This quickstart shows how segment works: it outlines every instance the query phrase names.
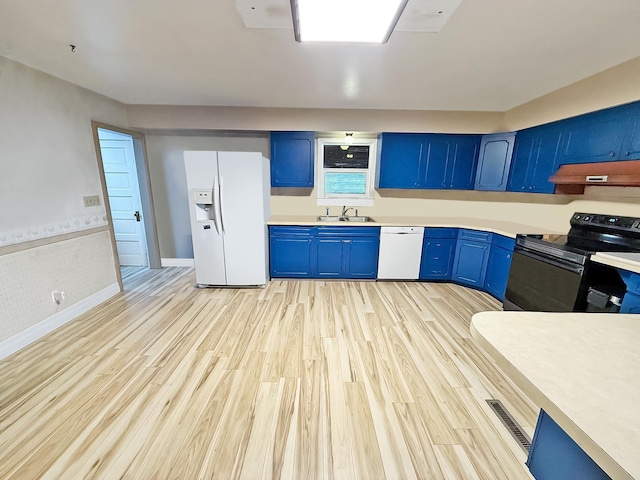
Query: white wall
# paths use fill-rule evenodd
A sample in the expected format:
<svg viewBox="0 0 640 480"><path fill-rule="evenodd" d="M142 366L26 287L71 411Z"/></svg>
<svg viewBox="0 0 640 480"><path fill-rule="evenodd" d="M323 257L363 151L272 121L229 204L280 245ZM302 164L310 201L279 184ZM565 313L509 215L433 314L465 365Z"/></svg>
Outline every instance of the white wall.
<svg viewBox="0 0 640 480"><path fill-rule="evenodd" d="M0 169L0 270L5 277L0 285L0 342L44 320L49 316L89 297L117 281L108 232L83 236L82 231L92 228L106 228L105 206L87 208L83 206L82 195L102 194L91 127L91 119L126 127L127 119L124 105L5 58L0 57ZM68 297L59 307L51 299L51 288L67 291ZM44 245L23 250L34 245L23 243L38 238Z"/></svg>

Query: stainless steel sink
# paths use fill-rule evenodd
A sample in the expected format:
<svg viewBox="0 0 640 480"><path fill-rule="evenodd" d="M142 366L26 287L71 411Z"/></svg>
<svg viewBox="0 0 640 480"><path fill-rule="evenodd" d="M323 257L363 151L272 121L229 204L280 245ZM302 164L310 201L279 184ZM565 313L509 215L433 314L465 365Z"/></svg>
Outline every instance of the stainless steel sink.
<svg viewBox="0 0 640 480"><path fill-rule="evenodd" d="M376 221L372 218L367 216L348 216L346 217L325 215L323 216L317 216L318 221L325 222L338 222L342 221L347 222L372 222Z"/></svg>
<svg viewBox="0 0 640 480"><path fill-rule="evenodd" d="M352 217L347 217L346 216L345 221L352 222L372 222L376 221L372 218L367 216L354 216Z"/></svg>

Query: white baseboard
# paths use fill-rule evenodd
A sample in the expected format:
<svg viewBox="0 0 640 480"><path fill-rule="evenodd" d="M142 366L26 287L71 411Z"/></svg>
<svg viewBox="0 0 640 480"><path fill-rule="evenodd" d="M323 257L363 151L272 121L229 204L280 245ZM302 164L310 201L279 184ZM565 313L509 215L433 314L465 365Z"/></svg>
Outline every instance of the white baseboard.
<svg viewBox="0 0 640 480"><path fill-rule="evenodd" d="M194 259L184 258L161 258L161 267L194 267Z"/></svg>
<svg viewBox="0 0 640 480"><path fill-rule="evenodd" d="M1 342L0 343L0 361L14 353L74 319L96 306L97 306L120 292L119 284L115 283L90 296L56 313L21 332Z"/></svg>

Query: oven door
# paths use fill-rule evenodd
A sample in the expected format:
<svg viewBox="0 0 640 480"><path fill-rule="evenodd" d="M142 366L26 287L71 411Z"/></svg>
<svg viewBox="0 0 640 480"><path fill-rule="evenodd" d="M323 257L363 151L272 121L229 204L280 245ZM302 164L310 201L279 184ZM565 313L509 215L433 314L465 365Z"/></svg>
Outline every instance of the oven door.
<svg viewBox="0 0 640 480"><path fill-rule="evenodd" d="M584 266L564 261L560 259L525 250L515 248L509 274L504 304L504 310L517 310L555 312L573 312L584 288L583 284Z"/></svg>

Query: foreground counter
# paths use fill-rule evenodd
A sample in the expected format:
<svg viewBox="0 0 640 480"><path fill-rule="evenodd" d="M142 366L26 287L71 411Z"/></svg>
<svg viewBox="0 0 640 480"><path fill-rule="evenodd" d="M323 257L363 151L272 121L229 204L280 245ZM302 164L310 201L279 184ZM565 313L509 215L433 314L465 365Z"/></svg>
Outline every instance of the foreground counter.
<svg viewBox="0 0 640 480"><path fill-rule="evenodd" d="M471 334L496 362L531 398L540 407L613 479L640 479L640 419L638 404L640 397L640 316L633 315L582 313L497 312L483 312L472 316Z"/></svg>

